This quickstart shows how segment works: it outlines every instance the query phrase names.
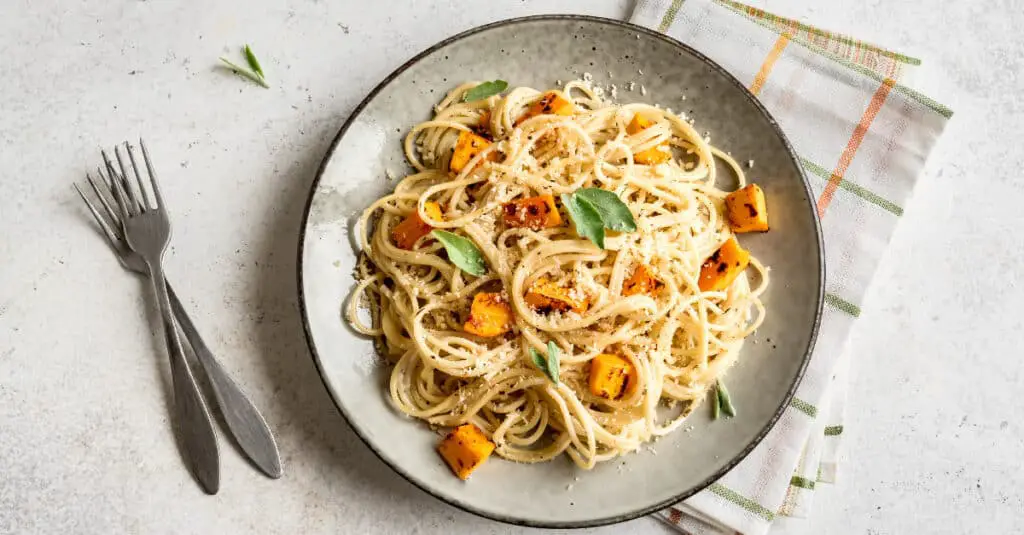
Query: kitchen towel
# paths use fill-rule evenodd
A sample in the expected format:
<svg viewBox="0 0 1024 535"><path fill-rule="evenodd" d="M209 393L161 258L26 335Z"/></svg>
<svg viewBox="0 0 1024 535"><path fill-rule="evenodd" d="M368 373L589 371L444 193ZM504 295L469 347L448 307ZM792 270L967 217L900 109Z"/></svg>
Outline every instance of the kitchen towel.
<svg viewBox="0 0 1024 535"><path fill-rule="evenodd" d="M951 110L906 86L919 60L729 0L638 0L630 22L661 31L708 56L744 83L772 113L793 145L812 188L823 232L826 262L825 306L816 345L804 377L791 404L765 439L749 456L717 482L683 502L656 515L685 533L761 535L785 529L772 526L779 516L806 516L816 484L835 481L846 401L847 364L851 356L843 354L850 330L860 312L859 306L929 154L952 115Z"/></svg>

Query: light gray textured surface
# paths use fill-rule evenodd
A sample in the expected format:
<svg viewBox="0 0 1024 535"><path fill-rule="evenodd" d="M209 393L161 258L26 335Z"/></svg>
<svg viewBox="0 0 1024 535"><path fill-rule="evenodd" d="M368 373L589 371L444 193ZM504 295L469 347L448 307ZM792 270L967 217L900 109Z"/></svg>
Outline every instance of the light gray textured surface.
<svg viewBox="0 0 1024 535"><path fill-rule="evenodd" d="M527 531L479 519L445 506L402 481L367 451L337 414L310 363L296 307L295 257L300 210L317 165L337 127L365 93L393 68L432 43L469 27L503 18L545 12L575 12L624 17L630 0L403 2L251 1L205 2L5 0L0 21L0 396L0 532L81 533L518 533ZM799 527L802 533L951 533L1010 532L1024 523L1024 480L1018 458L1024 441L1020 321L1022 197L1021 96L1024 49L1016 31L1024 22L1020 2L953 3L936 0L901 2L770 0L757 5L896 47L925 59L919 85L957 111L892 241L854 333L854 381L847 441L850 458L836 487L821 485L813 519ZM212 347L255 399L279 434L285 478L271 482L250 469L230 447L224 448L222 491L217 497L203 496L181 465L167 421L163 343L150 334L155 316L141 303L142 283L122 272L91 226L69 184L97 162L96 149L144 133L159 167L176 230L166 266ZM260 56L274 88L262 90L216 68L216 56L249 41ZM643 519L592 533L658 533L665 530L653 520Z"/></svg>

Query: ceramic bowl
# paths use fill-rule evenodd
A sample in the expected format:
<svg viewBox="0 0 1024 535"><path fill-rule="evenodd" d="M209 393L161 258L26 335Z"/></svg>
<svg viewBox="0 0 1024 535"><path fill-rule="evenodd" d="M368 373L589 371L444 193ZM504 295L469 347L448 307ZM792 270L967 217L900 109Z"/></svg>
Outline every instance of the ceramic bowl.
<svg viewBox="0 0 1024 535"><path fill-rule="evenodd" d="M431 47L392 73L364 99L340 130L322 164L306 208L299 255L301 306L310 347L324 382L350 426L382 460L418 487L454 506L503 522L544 527L580 527L623 521L678 502L709 485L745 457L760 442L787 406L805 368L816 334L823 296L823 262L820 232L808 186L788 141L767 111L734 77L699 53L659 33L618 21L580 16L544 16L509 20L470 30ZM405 417L391 407L385 388L389 369L375 353L372 342L351 332L342 318L341 306L354 284L352 273L356 255L349 225L368 204L395 187L387 175L403 176L408 170L400 145L409 127L428 118L432 108L453 86L467 80L505 79L512 85L545 88L587 75L600 85L617 84L617 101L654 103L694 116L698 131L710 133L712 143L744 162L755 160L749 174L767 193L772 231L742 236L742 242L771 269L772 282L764 297L768 317L726 377L738 416L711 422L707 405L696 411L683 428L636 453L585 471L564 458L530 466L492 458L466 482L454 476L435 450L440 436L421 423Z"/></svg>

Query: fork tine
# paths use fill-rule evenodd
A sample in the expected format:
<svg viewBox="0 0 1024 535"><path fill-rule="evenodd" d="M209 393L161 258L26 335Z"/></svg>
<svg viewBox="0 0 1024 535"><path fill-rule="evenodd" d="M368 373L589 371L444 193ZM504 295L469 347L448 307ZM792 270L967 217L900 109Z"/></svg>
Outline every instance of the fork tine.
<svg viewBox="0 0 1024 535"><path fill-rule="evenodd" d="M77 183L72 184L94 217L97 223L101 228L109 243L113 248L118 249L119 240L107 221L79 187ZM88 180L92 183L92 178L87 175Z"/></svg>
<svg viewBox="0 0 1024 535"><path fill-rule="evenodd" d="M132 169L135 175L139 193L139 198L138 200L142 211L155 208L149 201L143 181L134 157L134 151L127 141L124 143L131 165Z"/></svg>
<svg viewBox="0 0 1024 535"><path fill-rule="evenodd" d="M110 176L109 185L116 203L118 204L120 217L122 222L131 214L125 194L119 180L116 179L117 175L110 160L105 151L101 151L104 160L108 168L108 172Z"/></svg>
<svg viewBox="0 0 1024 535"><path fill-rule="evenodd" d="M146 147L141 137L139 141L143 155L152 188L153 193L157 208L164 210L163 203L160 191L158 180Z"/></svg>
<svg viewBox="0 0 1024 535"><path fill-rule="evenodd" d="M130 194L129 196L137 213L141 212L143 207L140 200L135 198L134 193L134 189L131 185L128 178L122 174L117 172L115 168L111 174L111 178L119 179L122 189Z"/></svg>
<svg viewBox="0 0 1024 535"><path fill-rule="evenodd" d="M100 168L97 169L100 184L97 184L97 180L94 180L91 175L87 174L87 179L94 193L99 200L105 211L106 219L112 223L113 227L120 229L121 223L118 213L108 202L107 197L113 195L107 185L109 183L103 174Z"/></svg>
<svg viewBox="0 0 1024 535"><path fill-rule="evenodd" d="M132 208L132 214L136 215L144 211L145 206L140 206L133 187L129 178L128 170L122 157L119 146L115 146L115 157L121 170L121 176L123 181L122 186L124 190Z"/></svg>

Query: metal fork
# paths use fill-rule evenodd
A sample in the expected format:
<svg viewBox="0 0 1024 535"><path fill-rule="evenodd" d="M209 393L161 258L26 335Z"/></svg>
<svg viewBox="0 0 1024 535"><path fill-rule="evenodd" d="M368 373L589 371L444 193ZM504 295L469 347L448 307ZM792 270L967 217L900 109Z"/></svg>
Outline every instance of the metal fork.
<svg viewBox="0 0 1024 535"><path fill-rule="evenodd" d="M207 410L197 389L190 368L184 358L173 322L166 316L167 304L207 375L228 427L240 446L258 468L273 479L281 476L280 457L274 438L261 414L216 360L195 328L170 285L158 284L155 277L151 277L158 297L171 356L176 405L184 434L187 453L196 477L207 492L217 492L219 477L215 442ZM169 236L169 221L163 208L155 175L144 143L142 149L157 205L148 202L131 146L125 144L139 188L138 196L134 195L119 149L114 152L122 171L119 175L104 152L104 158L109 179L98 169L99 184L88 174L87 179L105 214L75 185L76 189L97 222L122 265L129 270L145 274L150 272L150 264L124 242L131 239L126 231L129 224L139 228L156 229L158 238L162 232L162 245L148 245L151 258L156 250L155 268L160 271L160 256ZM166 288L166 300L160 297L160 287ZM107 197L112 197L118 208L112 208ZM148 221L140 224L140 216L147 215ZM165 226L167 231L161 231L159 226Z"/></svg>

